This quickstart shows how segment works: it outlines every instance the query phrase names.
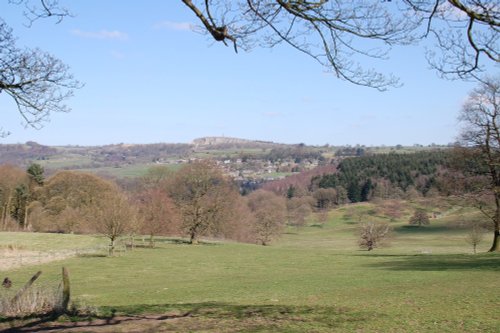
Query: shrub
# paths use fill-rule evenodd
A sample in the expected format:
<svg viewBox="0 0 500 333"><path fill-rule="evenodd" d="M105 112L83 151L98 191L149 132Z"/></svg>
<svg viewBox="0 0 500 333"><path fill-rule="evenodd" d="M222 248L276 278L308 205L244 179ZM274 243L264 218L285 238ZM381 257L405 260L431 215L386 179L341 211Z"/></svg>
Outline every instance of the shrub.
<svg viewBox="0 0 500 333"><path fill-rule="evenodd" d="M428 215L426 211L422 209L416 209L412 217L410 218L409 223L411 225L416 225L420 226L425 225L429 225L430 223L430 221Z"/></svg>

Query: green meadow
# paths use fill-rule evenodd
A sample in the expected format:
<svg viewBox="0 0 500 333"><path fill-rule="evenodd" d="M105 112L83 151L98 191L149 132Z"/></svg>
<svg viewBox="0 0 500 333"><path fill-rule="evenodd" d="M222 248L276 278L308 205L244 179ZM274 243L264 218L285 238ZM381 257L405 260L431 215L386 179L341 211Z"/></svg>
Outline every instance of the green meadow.
<svg viewBox="0 0 500 333"><path fill-rule="evenodd" d="M324 226L312 223L308 226L288 228L284 236L269 247L212 240L194 246L185 244L181 240L161 238L155 248L142 247L142 239L137 239L138 247L132 251L123 249L114 257L105 256L106 249L40 265L24 266L0 273L23 285L38 269L43 272L36 285L52 284L58 280L62 265L70 270L72 298L80 307L93 309L88 321L115 318L143 318L163 316L163 320L145 323L151 332L500 332L500 320L498 316L500 279L500 255L486 252L491 241L488 233L478 249L479 253L474 255L471 247L465 240L467 230L456 227L452 222L467 213L453 208L442 217L431 220L431 225L423 227L408 227L404 217L392 222L393 233L388 246L370 251L357 248L356 220L348 216L354 211L369 211L376 206L364 204L333 210ZM0 249L14 243L19 248L36 251L104 246L107 240L96 236L0 233ZM114 326L108 332L133 331L131 327ZM0 327L13 325L11 320L0 319ZM82 317L68 317L59 321L83 320ZM383 219L374 215L362 219ZM81 331L92 332L90 327Z"/></svg>

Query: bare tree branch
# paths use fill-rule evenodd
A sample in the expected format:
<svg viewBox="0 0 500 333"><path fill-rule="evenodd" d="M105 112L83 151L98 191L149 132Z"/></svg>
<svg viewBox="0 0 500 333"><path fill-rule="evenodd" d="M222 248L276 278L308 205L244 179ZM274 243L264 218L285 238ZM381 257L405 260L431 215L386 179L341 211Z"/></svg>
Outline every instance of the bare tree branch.
<svg viewBox="0 0 500 333"><path fill-rule="evenodd" d="M342 1L338 0L242 0L238 1L218 0L182 0L200 20L208 33L217 41L231 40L235 47L250 49L255 46L272 47L284 43L314 59L338 77L349 82L382 90L398 84L394 77L383 75L372 69L365 69L360 64L363 58L384 59L392 45L414 43L421 39L434 37L437 46L426 54L429 64L445 78L477 79L484 70L485 62L499 63L500 0L404 0L396 4L391 1L369 0Z"/></svg>
<svg viewBox="0 0 500 333"><path fill-rule="evenodd" d="M279 44L284 43L312 58L340 78L349 82L382 90L398 85L398 80L390 75L386 76L372 69L363 69L356 59L358 56L378 59L383 59L393 44L409 44L413 38L409 32L417 26L404 15L397 17L391 15L389 5L374 1L359 0L351 2L318 0L314 1L292 0L249 0L239 1L207 0L199 1L183 0L183 3L195 13L208 33L217 41L231 40L235 46L245 49L250 49L256 45L264 47L274 47ZM373 42L364 42L370 40L375 41L378 45L374 46Z"/></svg>
<svg viewBox="0 0 500 333"><path fill-rule="evenodd" d="M37 129L41 128L52 112L66 112L70 110L63 102L73 95L73 90L82 86L69 72L69 68L58 59L49 54L38 49L31 50L18 48L15 44L15 40L10 29L2 19L0 19L0 97L3 92L12 98L18 110L26 125Z"/></svg>
<svg viewBox="0 0 500 333"><path fill-rule="evenodd" d="M61 6L60 5L58 0L8 0L10 4L23 5L24 9L23 13L28 21L27 26L31 27L38 19L55 18L56 23L60 23L65 17L69 17L73 16L69 10Z"/></svg>
<svg viewBox="0 0 500 333"><path fill-rule="evenodd" d="M478 88L471 92L467 101L464 105L460 114L459 120L465 125L462 131L462 140L465 145L478 150L490 182L486 192L493 198L494 208L490 210L489 205L483 204L484 191L479 192L477 196L481 200L476 200L480 203L478 206L481 212L493 222L494 228L494 238L490 251L500 251L500 123L499 119L500 115L500 78L485 78Z"/></svg>
<svg viewBox="0 0 500 333"><path fill-rule="evenodd" d="M485 71L485 63L491 62L497 65L500 61L499 41L500 19L500 0L467 0L463 1L457 0L403 0L417 15L421 15L427 22L426 32L423 37L433 36L436 41L436 50L428 53L427 57L430 65L445 78L478 79L480 73Z"/></svg>

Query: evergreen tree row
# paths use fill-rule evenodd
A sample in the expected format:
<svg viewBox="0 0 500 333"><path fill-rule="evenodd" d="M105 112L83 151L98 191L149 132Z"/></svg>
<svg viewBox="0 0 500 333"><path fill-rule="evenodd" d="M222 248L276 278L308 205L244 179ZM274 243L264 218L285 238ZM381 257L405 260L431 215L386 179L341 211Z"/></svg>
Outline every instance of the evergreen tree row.
<svg viewBox="0 0 500 333"><path fill-rule="evenodd" d="M439 191L438 181L439 171L445 168L450 164L452 157L452 151L430 151L407 154L399 154L395 153L364 156L353 158L346 158L339 163L336 173L322 175L312 179L312 187L325 188L337 188L341 187L347 190L348 199L352 202L368 201L373 197L387 198L392 197L400 197L409 192L425 195L432 189Z"/></svg>

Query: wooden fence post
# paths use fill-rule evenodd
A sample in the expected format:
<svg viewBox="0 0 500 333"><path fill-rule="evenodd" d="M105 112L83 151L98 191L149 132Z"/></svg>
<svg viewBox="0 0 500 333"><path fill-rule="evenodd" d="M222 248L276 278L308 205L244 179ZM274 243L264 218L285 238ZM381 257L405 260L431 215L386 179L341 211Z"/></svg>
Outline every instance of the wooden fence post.
<svg viewBox="0 0 500 333"><path fill-rule="evenodd" d="M65 313L67 312L70 299L70 290L69 271L65 268L67 267L62 267L62 282L63 286L62 293L63 291L62 306L62 312Z"/></svg>
<svg viewBox="0 0 500 333"><path fill-rule="evenodd" d="M29 281L18 291L14 297L11 302L11 304L16 304L18 301L24 294L35 281L42 273L42 271L38 271L35 275L33 275Z"/></svg>

